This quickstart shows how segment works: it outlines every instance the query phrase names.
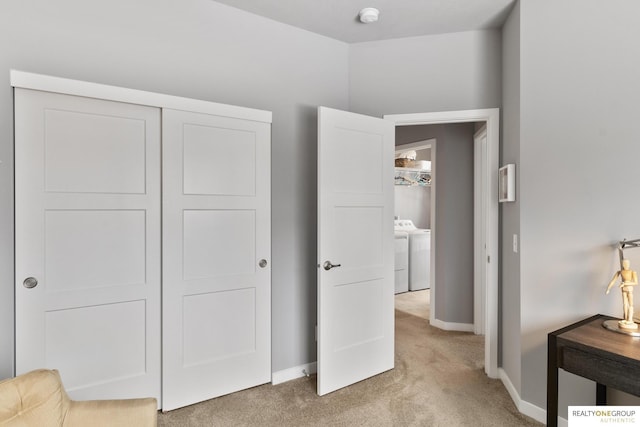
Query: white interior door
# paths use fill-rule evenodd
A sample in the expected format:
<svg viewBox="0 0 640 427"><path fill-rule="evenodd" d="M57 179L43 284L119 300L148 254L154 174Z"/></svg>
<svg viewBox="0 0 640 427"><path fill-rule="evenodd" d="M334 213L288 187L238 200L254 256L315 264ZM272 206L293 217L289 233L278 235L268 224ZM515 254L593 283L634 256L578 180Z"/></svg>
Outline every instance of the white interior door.
<svg viewBox="0 0 640 427"><path fill-rule="evenodd" d="M270 196L270 124L211 115L163 109L163 410L170 410L271 381Z"/></svg>
<svg viewBox="0 0 640 427"><path fill-rule="evenodd" d="M153 396L160 399L160 110L156 108L16 88L15 98L16 322L16 374L39 368L58 368L69 394L76 399L104 399Z"/></svg>
<svg viewBox="0 0 640 427"><path fill-rule="evenodd" d="M394 283L393 182L395 127L390 121L327 108L319 106L318 143L318 394L323 395L393 368L394 364Z"/></svg>

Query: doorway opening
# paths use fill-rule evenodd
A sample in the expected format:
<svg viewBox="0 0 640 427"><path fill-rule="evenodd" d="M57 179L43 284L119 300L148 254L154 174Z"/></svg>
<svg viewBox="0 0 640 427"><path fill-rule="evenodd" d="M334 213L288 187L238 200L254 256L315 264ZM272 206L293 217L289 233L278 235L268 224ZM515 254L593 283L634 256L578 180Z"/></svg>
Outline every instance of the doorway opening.
<svg viewBox="0 0 640 427"><path fill-rule="evenodd" d="M438 287L435 258L435 250L431 251L431 271L430 310L431 324L442 329L472 331L485 334L484 356L484 368L487 375L492 378L498 378L497 354L498 342L498 214L497 179L499 147L499 109L485 109L431 113L384 115L385 119L393 121L397 127L404 126L463 123L483 123L484 125L474 136L474 144L481 144L480 155L471 161L478 167L474 173L474 182L479 185L473 190L476 195L474 202L474 228L478 233L473 233L467 238L473 246L474 307L475 317L472 323L458 323L440 319L435 309L438 302ZM431 207L433 214L431 218L431 230L436 229L435 196L433 196ZM432 165L433 182L435 187L438 178L436 161ZM431 238L433 246L438 238L435 232ZM431 155L436 159L434 143ZM477 306L484 307L482 312ZM433 195L435 191L432 186Z"/></svg>
<svg viewBox="0 0 640 427"><path fill-rule="evenodd" d="M431 288L431 276L430 272L431 260L430 252L434 250L434 242L431 238L431 205L433 190L432 167L433 159L431 154L436 142L434 138L395 146L394 197L395 270L395 293L412 292Z"/></svg>

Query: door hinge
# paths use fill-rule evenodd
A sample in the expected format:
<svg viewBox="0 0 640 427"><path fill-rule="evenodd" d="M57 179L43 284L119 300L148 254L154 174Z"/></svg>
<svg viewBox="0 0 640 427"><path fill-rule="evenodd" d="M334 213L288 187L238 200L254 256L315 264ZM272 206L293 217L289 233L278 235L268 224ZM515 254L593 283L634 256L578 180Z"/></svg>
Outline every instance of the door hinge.
<svg viewBox="0 0 640 427"><path fill-rule="evenodd" d="M318 328L316 323L315 328L315 333L314 331L315 338L316 343L318 340L318 336L317 332Z"/></svg>
<svg viewBox="0 0 640 427"><path fill-rule="evenodd" d="M490 263L490 256L487 256L487 263Z"/></svg>

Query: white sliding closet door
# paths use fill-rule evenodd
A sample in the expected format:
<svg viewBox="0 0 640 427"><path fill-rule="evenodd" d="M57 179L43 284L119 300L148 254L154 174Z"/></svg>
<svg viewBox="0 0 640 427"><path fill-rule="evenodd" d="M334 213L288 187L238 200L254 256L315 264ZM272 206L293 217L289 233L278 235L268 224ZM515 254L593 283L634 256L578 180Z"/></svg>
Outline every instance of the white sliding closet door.
<svg viewBox="0 0 640 427"><path fill-rule="evenodd" d="M151 396L160 397L160 110L156 108L15 88L15 103L16 341L16 374L39 368L59 369L67 391L75 399L103 399Z"/></svg>
<svg viewBox="0 0 640 427"><path fill-rule="evenodd" d="M270 124L218 116L163 109L163 410L169 410L268 382L271 378L270 265Z"/></svg>

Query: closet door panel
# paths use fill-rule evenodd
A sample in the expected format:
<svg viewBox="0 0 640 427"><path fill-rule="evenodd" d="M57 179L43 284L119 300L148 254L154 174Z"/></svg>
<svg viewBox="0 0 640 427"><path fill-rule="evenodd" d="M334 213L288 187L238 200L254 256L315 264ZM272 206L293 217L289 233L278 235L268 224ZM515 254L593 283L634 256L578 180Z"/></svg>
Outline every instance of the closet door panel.
<svg viewBox="0 0 640 427"><path fill-rule="evenodd" d="M164 109L163 117L163 410L169 410L268 382L271 376L270 321L270 124L217 116Z"/></svg>
<svg viewBox="0 0 640 427"><path fill-rule="evenodd" d="M45 174L46 190L50 192L88 193L145 194L146 163L145 140L146 121L136 118L84 112L49 109L45 111L46 140L45 159ZM118 169L116 174L113 169L116 164ZM69 162L73 160L73 167L69 167Z"/></svg>
<svg viewBox="0 0 640 427"><path fill-rule="evenodd" d="M255 196L256 186L256 134L250 131L192 124L185 124L183 129L184 135L184 194L205 195Z"/></svg>
<svg viewBox="0 0 640 427"><path fill-rule="evenodd" d="M256 214L254 210L184 210L183 215L183 239L184 261L183 276L184 280L191 280L201 278L212 278L238 275L252 275L255 270L254 263L256 251L255 230Z"/></svg>
<svg viewBox="0 0 640 427"><path fill-rule="evenodd" d="M49 290L56 291L88 289L116 286L127 286L145 282L146 274L145 244L146 240L145 210L52 210L45 213L45 268Z"/></svg>
<svg viewBox="0 0 640 427"><path fill-rule="evenodd" d="M16 250L16 374L39 368L58 369L71 397L77 399L104 399L152 396L160 397L160 110L156 108L24 89L15 89Z"/></svg>

